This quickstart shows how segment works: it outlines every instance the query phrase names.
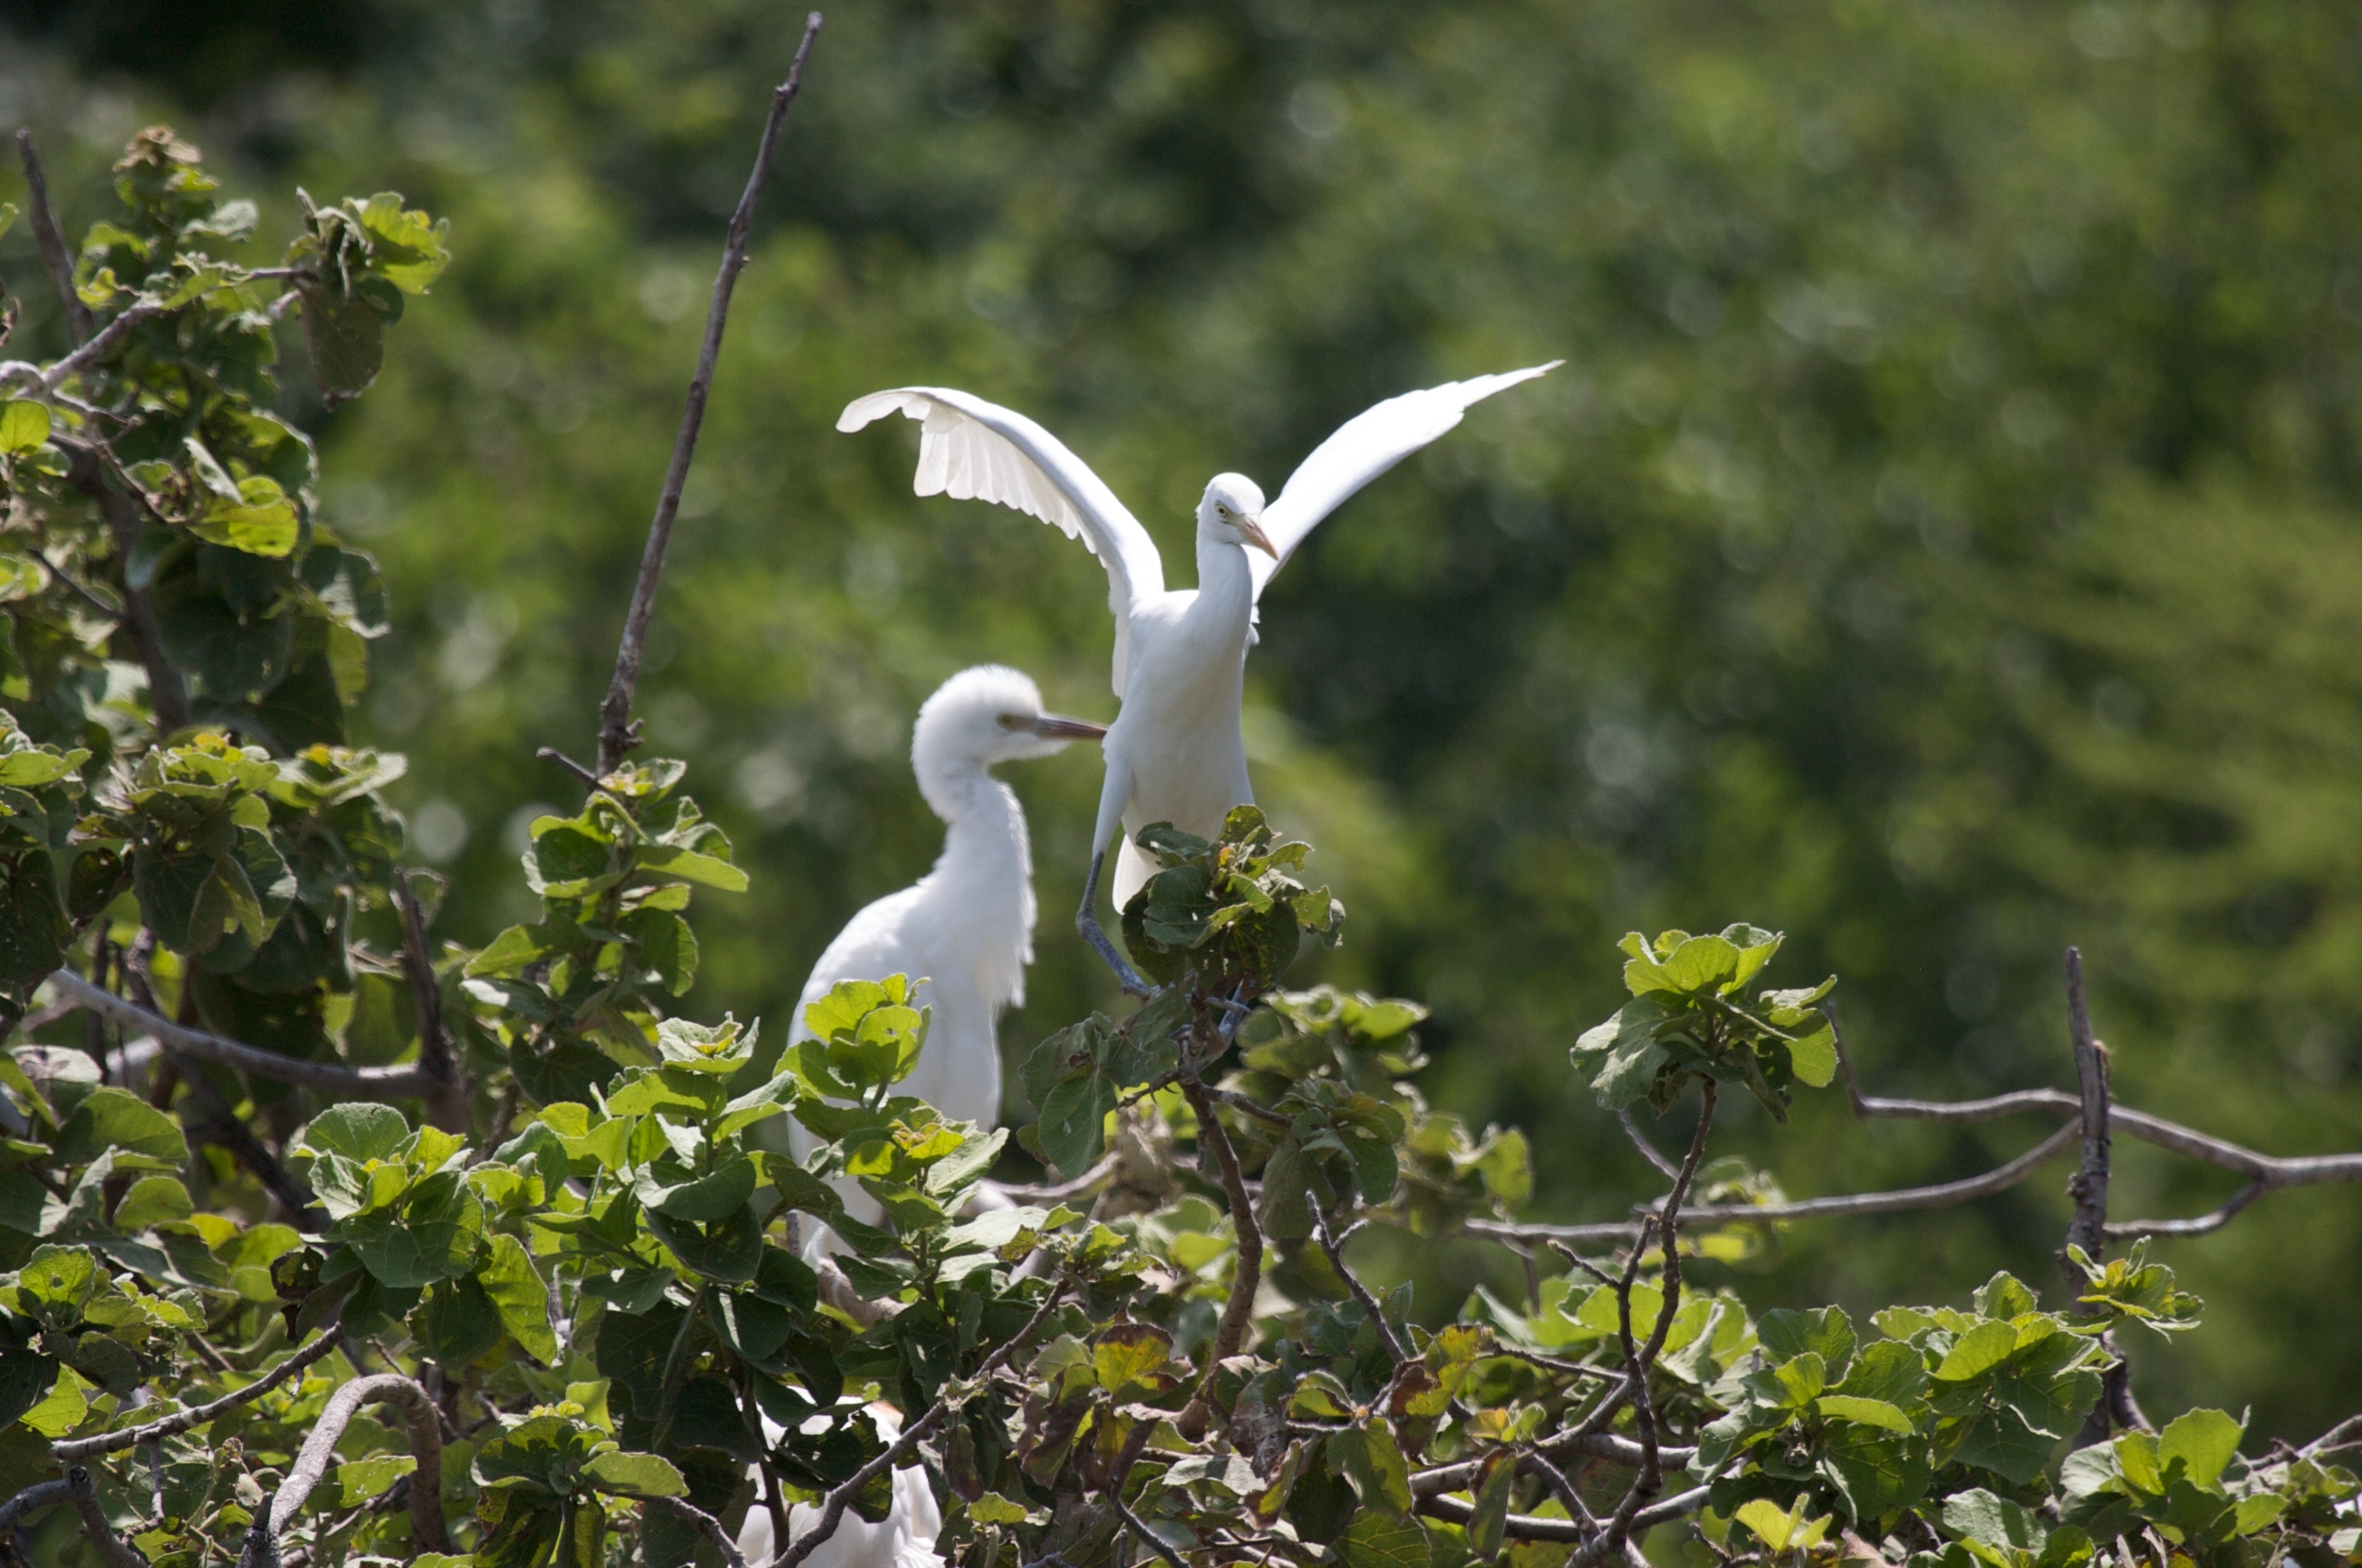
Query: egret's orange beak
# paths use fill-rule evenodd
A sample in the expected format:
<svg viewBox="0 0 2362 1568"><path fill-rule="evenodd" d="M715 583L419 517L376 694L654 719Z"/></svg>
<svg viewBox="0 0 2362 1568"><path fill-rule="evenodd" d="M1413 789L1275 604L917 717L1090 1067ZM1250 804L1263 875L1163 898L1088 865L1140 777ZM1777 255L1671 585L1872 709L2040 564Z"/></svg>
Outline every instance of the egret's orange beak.
<svg viewBox="0 0 2362 1568"><path fill-rule="evenodd" d="M1250 544L1261 550L1275 561L1279 560L1279 553L1260 526L1259 519L1241 515L1237 520L1235 525Z"/></svg>

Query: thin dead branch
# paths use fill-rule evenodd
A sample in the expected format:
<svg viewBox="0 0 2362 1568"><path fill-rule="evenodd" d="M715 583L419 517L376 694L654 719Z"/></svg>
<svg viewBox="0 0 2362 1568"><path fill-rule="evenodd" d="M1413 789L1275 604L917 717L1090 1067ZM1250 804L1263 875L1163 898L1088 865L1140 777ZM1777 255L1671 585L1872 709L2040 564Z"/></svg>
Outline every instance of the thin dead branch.
<svg viewBox="0 0 2362 1568"><path fill-rule="evenodd" d="M178 1435L207 1423L229 1411L264 1395L320 1359L336 1347L341 1334L340 1319L321 1328L314 1339L254 1382L213 1401L143 1425L52 1443L51 1456L60 1460L73 1460L120 1451Z"/></svg>
<svg viewBox="0 0 2362 1568"><path fill-rule="evenodd" d="M430 1085L425 1094L427 1120L442 1131L464 1133L469 1126L467 1085L443 1023L441 995L425 937L424 921L407 871L397 870L390 882L400 912L403 935L403 963L413 992L419 1042L419 1067Z"/></svg>
<svg viewBox="0 0 2362 1568"><path fill-rule="evenodd" d="M335 1446L363 1405L391 1404L405 1416L416 1469L410 1476L409 1500L415 1542L421 1550L446 1552L450 1546L441 1513L441 1437L436 1408L423 1388L407 1376L386 1373L354 1378L332 1395L297 1456L287 1478L250 1528L241 1559L242 1568L278 1568L279 1542L335 1457Z"/></svg>
<svg viewBox="0 0 2362 1568"><path fill-rule="evenodd" d="M167 1049L268 1079L347 1099L386 1099L424 1097L433 1085L424 1072L419 1068L352 1067L290 1058L181 1025L94 985L70 969L62 967L50 973L47 982L67 997L117 1022L152 1033Z"/></svg>
<svg viewBox="0 0 2362 1568"><path fill-rule="evenodd" d="M639 739L630 713L665 554L701 429L736 281L745 264L755 207L770 173L778 140L799 88L803 68L823 21L820 12L813 11L784 82L775 91L752 171L728 228L725 252L713 285L705 334L674 449L643 553L618 652L610 689L601 707L598 769L601 777L613 772Z"/></svg>
<svg viewBox="0 0 2362 1568"><path fill-rule="evenodd" d="M1233 1220L1237 1256L1233 1280L1207 1362L1207 1382L1223 1360L1238 1354L1252 1320L1255 1297L1259 1291L1264 1251L1263 1237L1236 1152L1220 1119L1210 1091L1194 1076L1182 1077L1179 1084L1198 1121L1199 1136L1214 1156ZM1193 1442L1202 1437L1211 1418L1212 1405L1204 1386L1175 1423L1180 1433Z"/></svg>
<svg viewBox="0 0 2362 1568"><path fill-rule="evenodd" d="M42 257L61 303L70 342L77 347L90 339L94 325L92 316L74 287L72 260L48 196L45 179L29 129L20 128L15 136L27 184L29 218Z"/></svg>

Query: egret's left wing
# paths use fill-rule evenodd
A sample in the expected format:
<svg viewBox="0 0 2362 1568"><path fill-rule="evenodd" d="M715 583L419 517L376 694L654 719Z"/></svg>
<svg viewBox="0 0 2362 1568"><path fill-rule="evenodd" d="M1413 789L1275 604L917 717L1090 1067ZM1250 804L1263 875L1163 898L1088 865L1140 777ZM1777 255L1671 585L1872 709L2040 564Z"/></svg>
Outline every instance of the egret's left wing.
<svg viewBox="0 0 2362 1568"><path fill-rule="evenodd" d="M1248 552L1257 597L1272 575L1320 521L1358 491L1405 457L1457 427L1470 405L1510 386L1540 376L1564 362L1555 360L1542 366L1480 377L1401 395L1373 406L1341 427L1304 460L1262 515L1261 526L1278 553L1276 559Z"/></svg>
<svg viewBox="0 0 2362 1568"><path fill-rule="evenodd" d="M1083 541L1102 562L1110 579L1109 603L1116 623L1112 686L1120 697L1125 689L1132 605L1164 591L1161 561L1147 532L1103 481L1067 447L1031 418L961 391L935 387L904 387L870 394L850 403L838 419L838 430L851 433L895 411L921 423L923 435L914 489L920 497L937 494L997 503L1029 514Z"/></svg>

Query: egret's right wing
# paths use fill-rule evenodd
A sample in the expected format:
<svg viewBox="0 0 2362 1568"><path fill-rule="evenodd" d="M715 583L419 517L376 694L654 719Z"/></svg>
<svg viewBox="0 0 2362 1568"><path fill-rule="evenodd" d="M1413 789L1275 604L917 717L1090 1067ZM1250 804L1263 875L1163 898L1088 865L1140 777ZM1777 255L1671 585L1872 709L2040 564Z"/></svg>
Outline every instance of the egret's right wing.
<svg viewBox="0 0 2362 1568"><path fill-rule="evenodd" d="M1361 488L1407 456L1457 427L1469 406L1508 387L1542 375L1563 362L1553 361L1542 366L1480 377L1404 394L1374 405L1338 429L1302 462L1262 515L1261 525L1277 552L1276 559L1249 553L1256 596L1314 526Z"/></svg>
<svg viewBox="0 0 2362 1568"><path fill-rule="evenodd" d="M1133 603L1164 590L1160 559L1148 534L1103 481L1056 438L1026 417L962 392L946 388L904 387L871 394L849 403L838 421L838 430L852 433L895 411L921 423L923 435L914 490L922 497L936 494L998 503L1032 515L1082 540L1103 561L1110 579L1109 604L1117 623L1112 682L1119 697L1123 693Z"/></svg>

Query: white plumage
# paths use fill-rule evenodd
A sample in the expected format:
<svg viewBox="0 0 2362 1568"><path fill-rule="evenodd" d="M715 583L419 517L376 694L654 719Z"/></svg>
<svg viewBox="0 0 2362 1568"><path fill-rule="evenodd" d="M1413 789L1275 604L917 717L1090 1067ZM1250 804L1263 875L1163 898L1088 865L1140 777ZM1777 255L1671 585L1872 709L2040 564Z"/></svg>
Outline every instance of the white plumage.
<svg viewBox="0 0 2362 1568"><path fill-rule="evenodd" d="M802 1011L844 980L881 980L897 972L919 982L916 1002L933 1010L927 1042L913 1075L897 1090L924 1099L951 1119L997 1125L1001 1097L996 1018L1005 1006L1022 1003L1036 915L1027 823L1016 793L988 771L1000 762L1053 755L1074 740L1100 737L1102 726L1045 713L1036 683L1015 669L987 665L966 670L947 680L921 707L914 729L912 761L922 797L946 826L945 844L933 869L916 883L860 910L821 955L804 987L789 1034L790 1043L811 1037ZM792 1147L800 1157L810 1146L799 1123L788 1129Z"/></svg>
<svg viewBox="0 0 2362 1568"><path fill-rule="evenodd" d="M942 1528L942 1515L922 1471L915 1466L892 1473L892 1506L886 1518L872 1525L847 1510L831 1536L804 1559L803 1568L942 1568L944 1560L933 1548ZM758 1492L740 1527L736 1541L748 1568L767 1568L779 1553L771 1514L761 1494L762 1483L759 1466L748 1471ZM821 1510L808 1504L796 1504L788 1513L791 1541L817 1525ZM890 1443L899 1436L900 1418L888 1407L873 1406L870 1413L883 1441ZM765 1420L766 1440L775 1443L784 1432Z"/></svg>
<svg viewBox="0 0 2362 1568"><path fill-rule="evenodd" d="M1553 363L1412 392L1375 405L1336 431L1301 464L1269 507L1255 482L1232 473L1211 481L1197 509L1197 588L1166 590L1161 560L1144 528L1087 466L1034 421L964 392L909 386L872 394L848 404L837 427L848 433L897 411L923 425L916 493L996 502L1037 517L1086 543L1106 569L1116 627L1112 676L1122 708L1103 742L1106 772L1094 835L1092 869L1077 921L1085 935L1133 989L1145 990L1100 929L1094 903L1104 855L1120 827L1124 835L1112 893L1120 909L1154 870L1130 839L1140 827L1159 820L1211 837L1232 806L1253 802L1240 726L1245 649L1253 639L1255 605L1270 577L1324 517L1404 457L1454 428L1473 403L1556 366Z"/></svg>

